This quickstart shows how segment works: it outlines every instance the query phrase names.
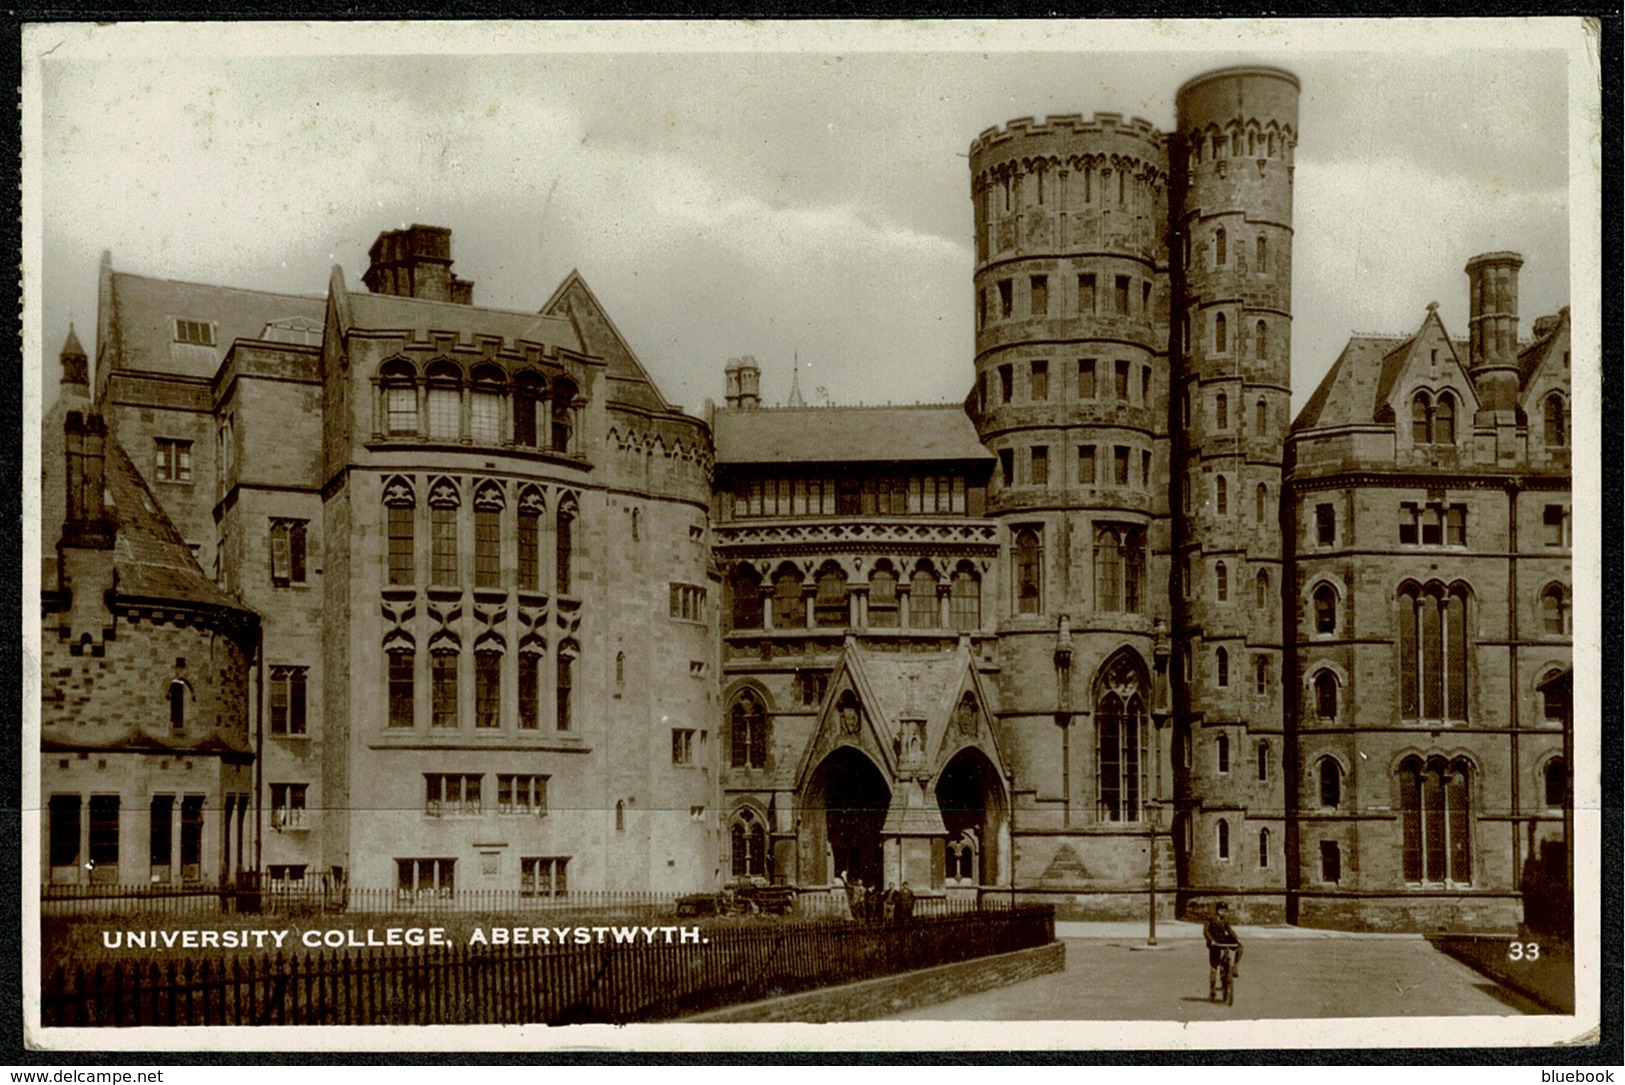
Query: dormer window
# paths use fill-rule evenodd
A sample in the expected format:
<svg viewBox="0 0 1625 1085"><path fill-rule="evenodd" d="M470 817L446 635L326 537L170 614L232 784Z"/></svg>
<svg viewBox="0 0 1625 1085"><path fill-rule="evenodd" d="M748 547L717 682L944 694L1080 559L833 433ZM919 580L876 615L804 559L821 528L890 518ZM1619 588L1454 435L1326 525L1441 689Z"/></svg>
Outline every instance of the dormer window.
<svg viewBox="0 0 1625 1085"><path fill-rule="evenodd" d="M177 318L174 322L174 342L179 343L211 347L215 346L215 327L212 322Z"/></svg>
<svg viewBox="0 0 1625 1085"><path fill-rule="evenodd" d="M1454 398L1448 391L1440 393L1436 402L1425 392L1418 391L1412 400L1412 440L1415 445L1437 444L1442 445L1454 445L1456 441L1456 404Z"/></svg>

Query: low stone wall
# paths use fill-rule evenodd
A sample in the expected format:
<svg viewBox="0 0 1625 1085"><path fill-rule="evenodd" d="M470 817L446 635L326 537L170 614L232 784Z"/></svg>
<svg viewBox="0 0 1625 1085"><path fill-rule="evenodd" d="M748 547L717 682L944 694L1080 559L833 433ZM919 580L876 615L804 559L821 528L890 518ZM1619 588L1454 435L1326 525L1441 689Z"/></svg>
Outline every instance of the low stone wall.
<svg viewBox="0 0 1625 1085"><path fill-rule="evenodd" d="M685 1022L709 1023L778 1022L822 1023L873 1020L1064 969L1065 947L1059 941L1043 946L906 973L735 1006L684 1018Z"/></svg>
<svg viewBox="0 0 1625 1085"><path fill-rule="evenodd" d="M1521 898L1514 894L1398 896L1339 896L1331 894L1305 894L1300 897L1297 922L1300 926L1339 930L1391 932L1419 932L1438 931L1509 932L1517 929L1522 916Z"/></svg>

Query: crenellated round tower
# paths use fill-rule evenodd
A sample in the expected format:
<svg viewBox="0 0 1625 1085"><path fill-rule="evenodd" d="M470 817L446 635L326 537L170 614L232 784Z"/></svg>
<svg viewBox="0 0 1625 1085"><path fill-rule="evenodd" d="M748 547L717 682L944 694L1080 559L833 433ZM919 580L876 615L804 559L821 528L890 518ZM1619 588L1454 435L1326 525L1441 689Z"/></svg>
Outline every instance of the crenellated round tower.
<svg viewBox="0 0 1625 1085"><path fill-rule="evenodd" d="M1182 906L1201 912L1216 897L1228 899L1237 913L1249 919L1280 919L1291 856L1287 828L1288 740L1282 706L1282 533L1278 520L1283 440L1290 421L1290 372L1293 158L1298 135L1299 81L1286 71L1246 66L1210 72L1188 82L1177 92L1177 134L1171 146L1175 194L1172 287L1178 322L1173 370L1174 494L1175 724L1179 769Z"/></svg>
<svg viewBox="0 0 1625 1085"><path fill-rule="evenodd" d="M987 509L999 522L1007 569L997 607L1002 730L1027 785L1016 820L1028 833L1016 857L1015 884L1069 889L1097 915L1144 906L1122 894L1146 880L1145 838L1155 800L1172 794L1160 705L1157 635L1170 618L1166 591L1168 420L1168 138L1146 121L1103 113L1016 120L981 134L969 148L975 225L976 384L967 404L982 441L997 457ZM1161 881L1171 889L1171 863Z"/></svg>

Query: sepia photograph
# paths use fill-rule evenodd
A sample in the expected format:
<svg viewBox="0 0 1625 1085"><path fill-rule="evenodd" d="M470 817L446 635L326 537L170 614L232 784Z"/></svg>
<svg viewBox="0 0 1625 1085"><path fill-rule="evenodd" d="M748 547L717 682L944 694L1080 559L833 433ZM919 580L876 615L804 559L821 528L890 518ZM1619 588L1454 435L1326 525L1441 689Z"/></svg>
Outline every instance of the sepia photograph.
<svg viewBox="0 0 1625 1085"><path fill-rule="evenodd" d="M23 33L24 559L23 882L25 1043L37 1050L631 1050L1222 1049L1587 1044L1600 1023L1600 28L1580 19L1284 21L34 24Z"/></svg>

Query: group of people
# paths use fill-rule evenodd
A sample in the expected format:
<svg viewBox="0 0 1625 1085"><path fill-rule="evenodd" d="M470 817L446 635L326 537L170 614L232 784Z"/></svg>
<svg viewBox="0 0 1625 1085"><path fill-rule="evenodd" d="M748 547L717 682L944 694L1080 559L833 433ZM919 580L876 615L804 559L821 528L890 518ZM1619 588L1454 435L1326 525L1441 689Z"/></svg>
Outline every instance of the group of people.
<svg viewBox="0 0 1625 1085"><path fill-rule="evenodd" d="M839 879L844 887L850 917L860 922L892 924L909 920L913 914L915 895L907 880L898 885L889 885L883 890L874 890L864 885L860 877L847 875L844 871Z"/></svg>

